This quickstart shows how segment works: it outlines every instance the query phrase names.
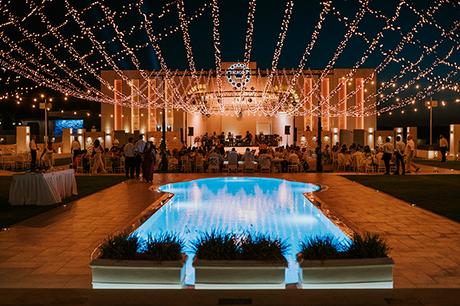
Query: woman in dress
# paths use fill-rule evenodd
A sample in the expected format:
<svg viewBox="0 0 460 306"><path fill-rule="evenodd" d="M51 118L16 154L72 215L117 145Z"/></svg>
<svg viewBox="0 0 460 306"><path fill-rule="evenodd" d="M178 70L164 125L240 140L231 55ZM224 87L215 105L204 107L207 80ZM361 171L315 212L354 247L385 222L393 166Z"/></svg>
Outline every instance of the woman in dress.
<svg viewBox="0 0 460 306"><path fill-rule="evenodd" d="M98 139L97 138L94 142L93 151L93 163L92 174L97 174L100 169L103 172L105 172L104 164L102 159L102 155L104 151Z"/></svg>
<svg viewBox="0 0 460 306"><path fill-rule="evenodd" d="M147 183L151 183L153 179L153 173L156 160L156 151L155 146L154 146L152 141L148 141L145 146L143 154L143 158L142 167L144 179Z"/></svg>
<svg viewBox="0 0 460 306"><path fill-rule="evenodd" d="M53 170L53 155L54 151L52 142L48 142L44 149L40 159L42 159L44 164L45 170Z"/></svg>

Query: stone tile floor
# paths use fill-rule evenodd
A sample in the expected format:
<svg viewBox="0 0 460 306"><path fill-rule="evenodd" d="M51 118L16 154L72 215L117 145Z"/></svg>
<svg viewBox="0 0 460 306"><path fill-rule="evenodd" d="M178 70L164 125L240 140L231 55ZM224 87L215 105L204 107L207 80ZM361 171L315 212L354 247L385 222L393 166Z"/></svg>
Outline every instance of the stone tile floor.
<svg viewBox="0 0 460 306"><path fill-rule="evenodd" d="M150 188L146 184L135 181L128 181L76 201L69 205L57 208L20 223L0 233L0 288L88 288L92 285L89 264L92 252L107 235L124 228L139 214L162 195L154 190L159 185L170 182L213 176L221 176L226 174L164 174L155 176L155 185ZM396 263L394 271L395 287L399 288L438 287L460 287L460 224L429 212L382 193L353 182L334 174L274 174L270 176L325 185L328 189L317 194L323 205L332 211L354 230L360 232L369 231L381 234L389 242L392 256ZM267 175L251 174L258 177Z"/></svg>
<svg viewBox="0 0 460 306"><path fill-rule="evenodd" d="M0 232L0 287L52 287L83 288L91 286L90 270L88 265L92 251L110 234L124 228L140 213L162 195L149 189L147 184L129 181L114 186L76 201L71 204L57 208L17 224L6 231Z"/></svg>

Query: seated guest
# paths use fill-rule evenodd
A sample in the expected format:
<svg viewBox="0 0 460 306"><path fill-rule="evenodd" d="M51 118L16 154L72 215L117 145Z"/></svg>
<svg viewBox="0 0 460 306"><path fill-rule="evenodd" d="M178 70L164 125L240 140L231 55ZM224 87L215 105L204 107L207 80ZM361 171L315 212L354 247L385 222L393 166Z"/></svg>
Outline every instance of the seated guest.
<svg viewBox="0 0 460 306"><path fill-rule="evenodd" d="M235 149L236 148L232 148L231 151L228 152L227 157L228 163L232 165L238 164L238 154Z"/></svg>
<svg viewBox="0 0 460 306"><path fill-rule="evenodd" d="M242 160L244 161L248 160L252 161L254 160L254 156L252 152L251 152L249 148L246 148L245 153L243 155Z"/></svg>
<svg viewBox="0 0 460 306"><path fill-rule="evenodd" d="M357 151L357 145L354 143L352 143L349 148L350 153L353 153Z"/></svg>
<svg viewBox="0 0 460 306"><path fill-rule="evenodd" d="M367 144L365 147L364 145L363 152L366 157L370 157L372 154L370 147Z"/></svg>
<svg viewBox="0 0 460 306"><path fill-rule="evenodd" d="M260 153L258 159L259 163L261 166L261 167L266 164L270 165L272 157L268 154L267 150L261 150L259 151Z"/></svg>
<svg viewBox="0 0 460 306"><path fill-rule="evenodd" d="M212 150L208 157L208 169L221 171L220 170L220 168L223 161L222 157L216 150Z"/></svg>
<svg viewBox="0 0 460 306"><path fill-rule="evenodd" d="M179 162L177 158L175 156L171 155L168 159L168 165L169 171L176 171L178 170L178 166Z"/></svg>
<svg viewBox="0 0 460 306"><path fill-rule="evenodd" d="M299 156L294 152L296 151L291 151L288 156L288 160L289 164L299 164L300 160L299 161Z"/></svg>
<svg viewBox="0 0 460 306"><path fill-rule="evenodd" d="M277 159L283 159L284 155L283 153L283 149L280 147L275 149L274 157Z"/></svg>

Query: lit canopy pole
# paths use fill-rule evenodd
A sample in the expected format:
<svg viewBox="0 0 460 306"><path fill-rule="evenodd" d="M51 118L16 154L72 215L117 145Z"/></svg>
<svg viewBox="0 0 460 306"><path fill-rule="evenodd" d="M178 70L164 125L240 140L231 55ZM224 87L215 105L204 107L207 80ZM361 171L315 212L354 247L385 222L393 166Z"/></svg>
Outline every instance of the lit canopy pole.
<svg viewBox="0 0 460 306"><path fill-rule="evenodd" d="M321 120L322 116L321 105L321 101L319 101L318 104L319 113L317 121L317 130L318 128L317 135L317 148L316 152L317 156L316 163L316 168L317 172L321 172L323 171L322 162L322 136L321 138L322 130L322 122Z"/></svg>
<svg viewBox="0 0 460 306"><path fill-rule="evenodd" d="M42 95L41 93L40 98L45 100L44 101L43 103L40 103L40 109L44 109L44 143L46 144L48 141L48 111L49 111L51 107L51 103L47 103L47 99L43 93ZM48 100L51 102L52 101L52 97Z"/></svg>
<svg viewBox="0 0 460 306"><path fill-rule="evenodd" d="M433 113L433 108L438 106L438 101L432 100L432 98L431 97L430 101L426 101L425 104L429 110L429 122L430 128L429 137L429 141L430 147L432 144L432 137Z"/></svg>
<svg viewBox="0 0 460 306"><path fill-rule="evenodd" d="M166 171L168 170L168 164L166 150L166 121L167 101L167 83L165 79L164 89L165 95L165 102L162 114L162 140L160 145L161 159L161 169L159 170Z"/></svg>

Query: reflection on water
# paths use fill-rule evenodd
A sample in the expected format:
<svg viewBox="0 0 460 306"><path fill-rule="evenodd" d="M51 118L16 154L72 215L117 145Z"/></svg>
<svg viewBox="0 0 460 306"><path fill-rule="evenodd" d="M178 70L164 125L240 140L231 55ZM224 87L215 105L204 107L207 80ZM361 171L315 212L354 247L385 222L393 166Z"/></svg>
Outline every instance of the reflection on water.
<svg viewBox="0 0 460 306"><path fill-rule="evenodd" d="M286 275L286 283L297 283L298 266L295 262L295 258L300 242L307 237L319 235L331 235L340 240L349 240L343 233L313 205L304 197L303 193L317 190L318 186L305 183L294 182L277 179L232 177L229 178L212 178L165 185L160 188L162 191L174 193L174 197L163 207L143 224L139 228L136 233L144 237L161 232L172 232L180 234L187 243L186 251L191 259L193 255L189 243L198 237L201 233L217 229L222 231L235 233L252 232L262 233L285 240L291 247L286 255L290 266ZM191 285L194 281L194 275L190 260L187 265L186 282Z"/></svg>

